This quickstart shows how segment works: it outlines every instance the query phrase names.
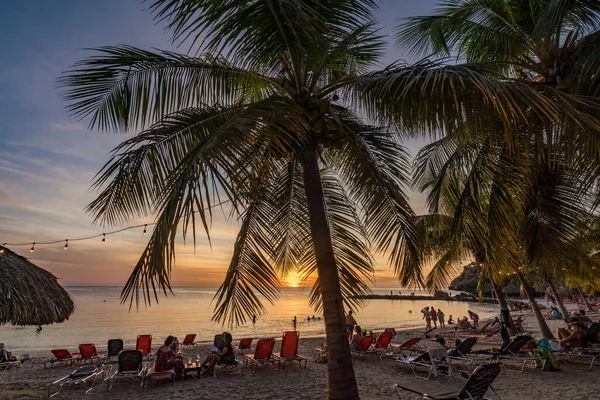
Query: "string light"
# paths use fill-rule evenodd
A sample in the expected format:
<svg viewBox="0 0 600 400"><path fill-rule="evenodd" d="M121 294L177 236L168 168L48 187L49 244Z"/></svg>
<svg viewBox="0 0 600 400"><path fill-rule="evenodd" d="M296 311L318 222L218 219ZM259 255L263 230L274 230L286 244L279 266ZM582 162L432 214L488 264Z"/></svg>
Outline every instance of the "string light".
<svg viewBox="0 0 600 400"><path fill-rule="evenodd" d="M77 237L69 239L52 240L41 242L9 243L8 241L1 246L27 246L31 243L30 252L34 252L36 243L38 245L46 245L57 244L65 242L64 250L68 250L68 241L80 241L89 240L97 238L102 237L102 244L104 244L106 235L114 234L133 229L137 229L143 226L143 235L146 236L147 230L147 225L156 225L156 223L147 223L127 227L119 229L114 231L82 237ZM221 202L206 208L207 209L211 209L222 206L223 204L230 203L229 199ZM0 253L4 253L4 248L0 248ZM196 211L197 214L200 211Z"/></svg>

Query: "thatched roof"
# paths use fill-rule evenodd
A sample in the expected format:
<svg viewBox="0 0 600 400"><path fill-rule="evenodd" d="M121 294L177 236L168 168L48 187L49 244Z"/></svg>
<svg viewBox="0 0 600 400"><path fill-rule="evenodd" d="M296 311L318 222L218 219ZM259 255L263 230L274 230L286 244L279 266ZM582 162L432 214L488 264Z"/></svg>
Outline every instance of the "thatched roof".
<svg viewBox="0 0 600 400"><path fill-rule="evenodd" d="M505 293L508 295L519 295L520 293L520 288L517 286L510 284L503 288L504 293Z"/></svg>
<svg viewBox="0 0 600 400"><path fill-rule="evenodd" d="M18 255L5 247L0 246L0 326L9 323L16 325L43 325L62 322L68 319L75 309L73 301L63 287L59 285L55 276L49 272L31 263L25 258Z"/></svg>

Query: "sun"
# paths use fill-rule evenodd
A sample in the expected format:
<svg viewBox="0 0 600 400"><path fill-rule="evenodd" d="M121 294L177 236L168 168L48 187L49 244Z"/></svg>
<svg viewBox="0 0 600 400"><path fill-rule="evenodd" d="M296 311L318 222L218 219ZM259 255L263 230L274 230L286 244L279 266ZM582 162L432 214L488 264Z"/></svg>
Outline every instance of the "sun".
<svg viewBox="0 0 600 400"><path fill-rule="evenodd" d="M291 282L290 285L290 287L294 287L295 288L299 286L300 285L296 282Z"/></svg>

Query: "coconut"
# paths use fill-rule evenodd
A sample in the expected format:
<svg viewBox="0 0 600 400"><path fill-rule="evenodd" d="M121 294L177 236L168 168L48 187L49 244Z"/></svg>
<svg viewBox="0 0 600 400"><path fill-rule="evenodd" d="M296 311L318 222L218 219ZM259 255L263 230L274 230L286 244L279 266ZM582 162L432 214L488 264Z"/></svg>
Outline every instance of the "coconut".
<svg viewBox="0 0 600 400"><path fill-rule="evenodd" d="M322 119L320 119L316 121L313 126L313 130L317 133L320 133L324 131L325 125Z"/></svg>
<svg viewBox="0 0 600 400"><path fill-rule="evenodd" d="M307 104L307 108L311 110L317 110L321 107L320 106L321 103L319 99L312 97L308 99Z"/></svg>
<svg viewBox="0 0 600 400"><path fill-rule="evenodd" d="M324 115L329 112L330 108L330 104L326 101L322 101L320 105L320 110L319 110L321 115Z"/></svg>

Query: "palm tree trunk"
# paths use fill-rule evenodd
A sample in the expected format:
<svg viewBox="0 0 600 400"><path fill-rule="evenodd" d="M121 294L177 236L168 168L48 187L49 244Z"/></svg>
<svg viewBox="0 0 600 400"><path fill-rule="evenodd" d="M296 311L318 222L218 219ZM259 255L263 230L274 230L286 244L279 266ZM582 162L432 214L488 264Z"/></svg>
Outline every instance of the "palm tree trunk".
<svg viewBox="0 0 600 400"><path fill-rule="evenodd" d="M511 317L509 308L507 303L505 294L502 291L498 284L491 278L492 287L496 297L501 310L501 314L504 320L507 329L510 336L514 336L518 333L514 324Z"/></svg>
<svg viewBox="0 0 600 400"><path fill-rule="evenodd" d="M564 319L568 322L570 322L570 317L566 308L559 293L550 279L548 279L547 282L557 302L558 307L563 316Z"/></svg>
<svg viewBox="0 0 600 400"><path fill-rule="evenodd" d="M326 329L326 334L328 369L329 399L359 399L358 390L352 362L350 349L345 330L344 311L337 267L331 237L316 151L311 149L304 152L302 162L304 170L304 188L307 200L311 232L316 258L318 276L323 304L323 312Z"/></svg>
<svg viewBox="0 0 600 400"><path fill-rule="evenodd" d="M580 287L578 285L577 289L585 304L587 309L587 311L595 311L592 307L591 305L585 297Z"/></svg>
<svg viewBox="0 0 600 400"><path fill-rule="evenodd" d="M533 289L526 280L524 276L520 270L516 268L516 274L522 285L525 291L539 326L541 333L543 337L549 340L553 340L554 336L550 330L535 298L534 291Z"/></svg>

